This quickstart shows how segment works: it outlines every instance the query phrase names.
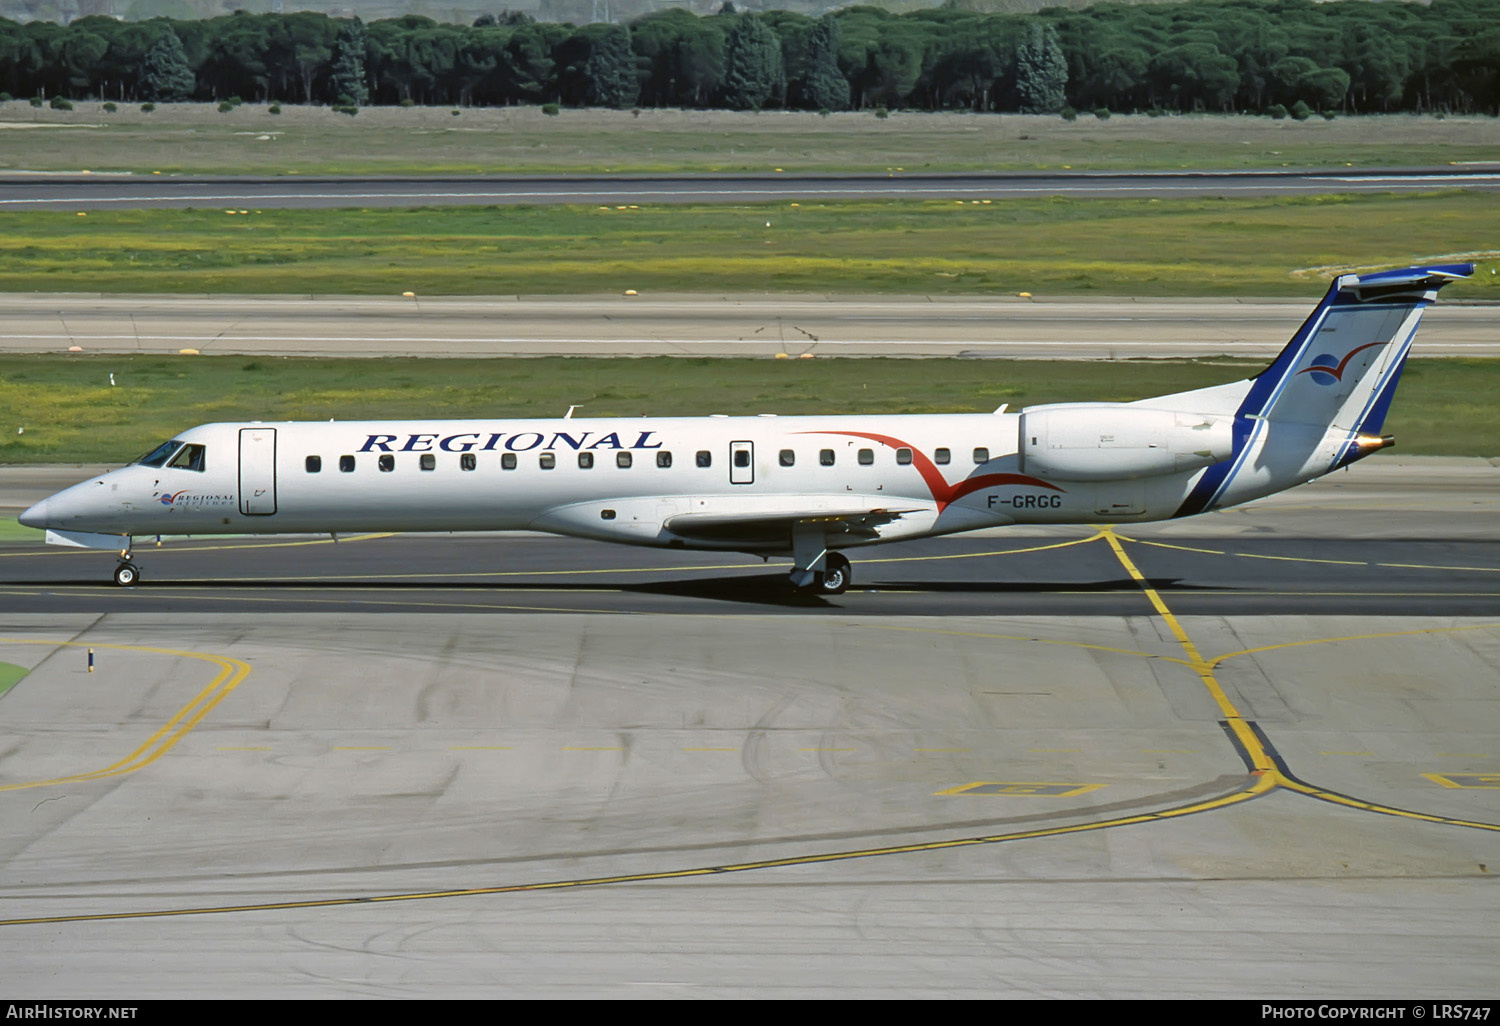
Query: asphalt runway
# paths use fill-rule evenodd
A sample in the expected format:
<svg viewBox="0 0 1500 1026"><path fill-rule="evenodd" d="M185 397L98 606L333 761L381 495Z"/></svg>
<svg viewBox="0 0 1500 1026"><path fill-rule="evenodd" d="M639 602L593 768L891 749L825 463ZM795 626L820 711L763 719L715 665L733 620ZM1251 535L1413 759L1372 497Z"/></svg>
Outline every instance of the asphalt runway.
<svg viewBox="0 0 1500 1026"><path fill-rule="evenodd" d="M797 600L779 587L781 569L747 561L509 536L183 541L137 547L145 583L127 591L101 583L113 557L0 544L0 690L0 801L0 958L12 993L62 998L245 997L1241 997L1259 1000L1492 998L1500 826L1500 469L1482 460L1373 460L1249 507L1172 524L1008 532L855 553L856 589L835 600ZM79 470L0 471L0 506L10 510Z"/></svg>
<svg viewBox="0 0 1500 1026"><path fill-rule="evenodd" d="M1301 171L1105 172L1066 171L921 174L905 172L861 173L462 176L413 178L344 176L255 177L137 176L128 174L0 175L0 209L92 210L121 208L247 205L285 208L582 203L648 203L761 202L789 199L894 199L1015 198L1046 195L1114 197L1256 196L1468 188L1500 189L1500 171L1491 168L1446 168L1418 169Z"/></svg>
<svg viewBox="0 0 1500 1026"><path fill-rule="evenodd" d="M188 297L45 294L0 294L0 352L56 352L76 347L86 352L175 354L185 349L207 354L476 357L489 356L853 356L1090 359L1232 355L1267 359L1280 351L1325 291L1327 274L1309 272L1304 300L1036 300L1012 296L981 298L805 296L583 296L484 298L438 297ZM1500 356L1500 304L1441 302L1425 313L1417 348L1423 356Z"/></svg>

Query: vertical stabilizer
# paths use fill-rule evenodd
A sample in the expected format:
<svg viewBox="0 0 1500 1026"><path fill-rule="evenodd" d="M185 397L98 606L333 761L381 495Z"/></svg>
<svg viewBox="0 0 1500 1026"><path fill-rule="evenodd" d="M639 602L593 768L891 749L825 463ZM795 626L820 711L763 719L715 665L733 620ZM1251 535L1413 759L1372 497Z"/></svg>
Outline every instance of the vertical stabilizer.
<svg viewBox="0 0 1500 1026"><path fill-rule="evenodd" d="M1362 275L1342 274L1331 284L1328 293L1272 364L1255 379L1235 415L1233 456L1206 470L1176 515L1189 515L1287 486L1349 463L1390 443L1378 437L1423 311L1444 285L1473 274L1473 264L1418 267Z"/></svg>

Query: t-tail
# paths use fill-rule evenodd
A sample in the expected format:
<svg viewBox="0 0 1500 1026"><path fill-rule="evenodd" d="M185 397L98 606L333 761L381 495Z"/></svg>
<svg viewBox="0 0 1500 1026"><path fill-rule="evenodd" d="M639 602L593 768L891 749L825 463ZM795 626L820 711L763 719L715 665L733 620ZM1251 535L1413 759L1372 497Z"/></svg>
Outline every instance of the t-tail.
<svg viewBox="0 0 1500 1026"><path fill-rule="evenodd" d="M1443 286L1473 273L1474 264L1453 264L1338 276L1317 307L1268 369L1250 380L1234 413L1232 456L1204 470L1176 515L1185 516L1242 502L1307 481L1393 444L1393 438L1380 434L1422 314ZM1169 403L1180 396L1151 401L1152 405Z"/></svg>

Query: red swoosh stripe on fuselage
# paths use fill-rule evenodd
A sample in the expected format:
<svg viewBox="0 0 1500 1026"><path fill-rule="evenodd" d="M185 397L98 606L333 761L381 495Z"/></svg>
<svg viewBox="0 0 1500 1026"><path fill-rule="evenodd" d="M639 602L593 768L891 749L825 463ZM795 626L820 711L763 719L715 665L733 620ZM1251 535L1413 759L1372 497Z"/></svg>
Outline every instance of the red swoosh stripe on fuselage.
<svg viewBox="0 0 1500 1026"><path fill-rule="evenodd" d="M975 491L990 487L1009 485L1019 485L1044 488L1059 492L1066 490L1045 481L1028 475L1006 473L985 475L965 479L951 486L931 459L914 446L895 437L872 433L845 431L813 431L800 434L838 435L872 440L893 448L910 448L913 453L913 462L928 488L940 514L950 504Z"/></svg>

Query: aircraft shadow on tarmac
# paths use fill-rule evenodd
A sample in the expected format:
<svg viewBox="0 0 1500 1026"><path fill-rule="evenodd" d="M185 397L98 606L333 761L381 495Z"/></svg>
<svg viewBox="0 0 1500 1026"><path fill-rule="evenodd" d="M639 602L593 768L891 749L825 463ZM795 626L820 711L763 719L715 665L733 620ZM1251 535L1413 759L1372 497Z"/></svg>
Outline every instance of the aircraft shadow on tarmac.
<svg viewBox="0 0 1500 1026"><path fill-rule="evenodd" d="M842 597L797 591L780 572L775 574L731 575L624 583L521 582L448 582L439 573L424 581L341 580L324 582L250 578L180 581L156 578L123 590L94 578L78 580L42 580L6 582L11 586L44 588L77 587L96 589L107 594L164 589L227 593L219 597L232 599L232 592L242 589L340 593L378 591L395 595L460 589L468 593L511 594L543 593L584 595L598 592L602 586L619 593L721 601L792 608L833 606ZM1111 594L1138 592L1143 585L1164 592L1200 590L1211 586L1184 584L1180 578L1156 578L1138 582L1128 577L1096 581L977 581L909 580L875 581L855 585L849 595L884 593L948 595ZM1221 584L1211 589L1225 591Z"/></svg>

